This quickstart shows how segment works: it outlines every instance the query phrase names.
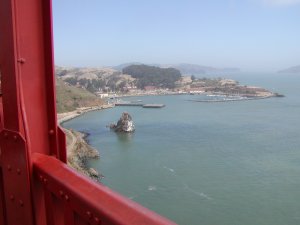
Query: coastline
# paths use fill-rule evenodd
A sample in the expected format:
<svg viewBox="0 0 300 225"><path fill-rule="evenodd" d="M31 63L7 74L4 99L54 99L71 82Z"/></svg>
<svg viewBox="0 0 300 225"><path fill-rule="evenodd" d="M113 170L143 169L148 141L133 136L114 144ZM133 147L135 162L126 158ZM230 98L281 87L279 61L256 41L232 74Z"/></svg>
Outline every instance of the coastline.
<svg viewBox="0 0 300 225"><path fill-rule="evenodd" d="M105 109L112 108L115 106L112 104L106 104L106 105L90 107L86 107L78 108L76 110L68 112L60 113L57 114L57 119L59 124L61 125L65 122L71 120L88 112L93 111Z"/></svg>
<svg viewBox="0 0 300 225"><path fill-rule="evenodd" d="M69 165L76 170L81 173L86 175L96 181L100 181L103 175L94 169L87 166L87 161L90 159L100 158L99 152L91 146L89 144L86 138L89 134L82 132L64 128L63 123L85 114L86 113L92 111L101 110L116 107L113 103L111 104L106 104L101 106L87 107L78 108L74 111L62 113L57 114L58 122L62 127L66 135L67 143L67 160ZM202 102L220 102L235 101L256 100L274 97L276 97L273 92L269 95L261 96L257 96L250 98L237 99L223 100L191 100L189 101ZM190 93L168 92L170 93L155 93L133 94L128 94L116 96L116 98L127 97L150 96L178 95L186 95ZM212 94L221 94L219 93L206 93L204 95ZM203 95L204 93L200 93L196 95Z"/></svg>
<svg viewBox="0 0 300 225"><path fill-rule="evenodd" d="M87 144L87 143L84 139L85 134L82 133L77 131L72 130L64 129L65 134L66 132L67 142L67 157L68 165L70 166L79 172L85 175L86 175L94 180L99 181L103 176L97 171L93 168L89 168L87 165L87 160L92 159L96 159L100 157L100 155L98 151Z"/></svg>
<svg viewBox="0 0 300 225"><path fill-rule="evenodd" d="M229 99L219 99L203 100L187 100L190 101L195 102L210 103L227 102L244 101L257 100L268 99L266 98L276 97L274 96L265 96L263 97L249 97L245 98Z"/></svg>
<svg viewBox="0 0 300 225"><path fill-rule="evenodd" d="M93 168L87 166L87 161L90 159L95 159L100 158L99 152L90 145L86 139L89 134L77 131L71 129L67 129L62 126L64 122L71 120L84 114L91 111L100 110L114 107L114 105L109 104L101 106L89 107L79 108L73 111L57 114L59 124L62 128L66 135L67 147L66 145L67 151L67 159L68 165L75 169L80 173L85 175L96 181L100 181L103 175Z"/></svg>
<svg viewBox="0 0 300 225"><path fill-rule="evenodd" d="M229 93L222 91L202 91L204 90L198 91L175 91L158 90L154 91L143 91L128 93L113 93L115 94L109 97L113 98L132 97L154 96L178 95L222 95L240 97L245 97L253 99L259 99L273 97L282 97L282 95L277 93L272 92L267 90L261 91L257 91L254 93Z"/></svg>

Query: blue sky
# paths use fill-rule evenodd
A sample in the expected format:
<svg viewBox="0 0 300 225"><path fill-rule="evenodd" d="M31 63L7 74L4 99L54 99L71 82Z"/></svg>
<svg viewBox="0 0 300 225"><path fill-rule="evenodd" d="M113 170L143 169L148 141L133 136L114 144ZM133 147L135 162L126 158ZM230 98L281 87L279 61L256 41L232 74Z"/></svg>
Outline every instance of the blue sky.
<svg viewBox="0 0 300 225"><path fill-rule="evenodd" d="M238 67L245 71L275 71L287 67L300 64L300 0L163 0L105 0L53 0L55 57L56 65L75 66L107 66L130 62L155 63L189 63L219 67Z"/></svg>

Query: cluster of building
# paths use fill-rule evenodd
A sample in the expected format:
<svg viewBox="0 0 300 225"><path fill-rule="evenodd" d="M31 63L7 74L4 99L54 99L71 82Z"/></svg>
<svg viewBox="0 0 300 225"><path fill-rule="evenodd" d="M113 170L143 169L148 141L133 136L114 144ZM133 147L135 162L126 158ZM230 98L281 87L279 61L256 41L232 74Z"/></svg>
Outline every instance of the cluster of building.
<svg viewBox="0 0 300 225"><path fill-rule="evenodd" d="M176 84L176 88L174 89L163 88L154 86L145 86L143 90L137 88L137 86L130 84L124 86L122 91L117 92L111 91L100 91L95 93L102 98L113 98L123 96L131 96L154 95L181 94L193 94L214 93L243 96L248 97L260 97L271 96L273 93L263 88L250 86L241 86L237 81L230 79L200 79L192 81L191 79L183 79Z"/></svg>

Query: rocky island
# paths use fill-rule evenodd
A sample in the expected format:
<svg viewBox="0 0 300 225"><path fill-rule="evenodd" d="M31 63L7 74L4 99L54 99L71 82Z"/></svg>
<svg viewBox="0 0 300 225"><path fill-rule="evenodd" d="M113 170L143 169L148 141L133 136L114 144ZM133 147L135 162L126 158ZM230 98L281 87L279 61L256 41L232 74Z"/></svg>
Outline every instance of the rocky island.
<svg viewBox="0 0 300 225"><path fill-rule="evenodd" d="M118 121L117 124L112 124L108 127L116 132L121 132L130 133L135 131L135 127L133 123L132 118L129 113L125 112L123 112L121 117Z"/></svg>

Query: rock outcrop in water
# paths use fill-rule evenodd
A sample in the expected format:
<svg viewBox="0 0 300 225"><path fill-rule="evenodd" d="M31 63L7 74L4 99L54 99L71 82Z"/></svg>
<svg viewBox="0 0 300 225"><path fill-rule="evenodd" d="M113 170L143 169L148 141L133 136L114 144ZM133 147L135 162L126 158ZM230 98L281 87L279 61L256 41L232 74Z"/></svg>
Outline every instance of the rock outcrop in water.
<svg viewBox="0 0 300 225"><path fill-rule="evenodd" d="M110 127L112 129L116 132L124 132L128 133L136 131L133 123L132 118L129 113L125 112L123 112L121 117L118 121L117 124L111 124Z"/></svg>

